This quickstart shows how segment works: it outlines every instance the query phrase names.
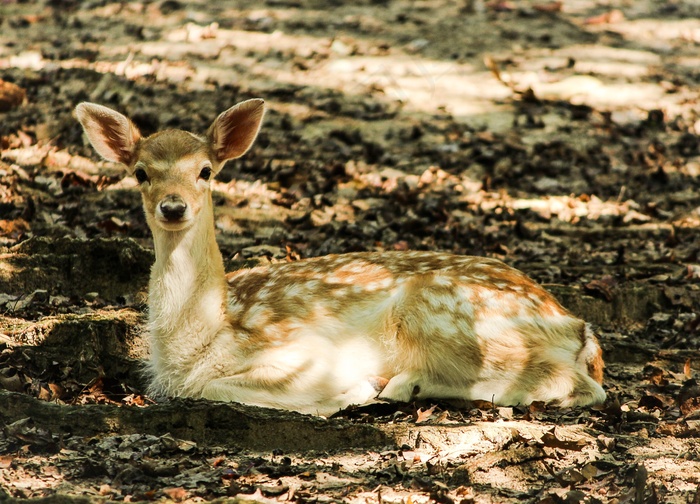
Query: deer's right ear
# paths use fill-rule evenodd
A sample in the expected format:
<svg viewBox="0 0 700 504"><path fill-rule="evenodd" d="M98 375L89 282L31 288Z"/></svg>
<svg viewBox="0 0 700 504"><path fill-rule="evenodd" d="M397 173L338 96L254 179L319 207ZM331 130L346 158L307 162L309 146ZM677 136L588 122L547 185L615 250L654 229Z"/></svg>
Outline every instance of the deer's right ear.
<svg viewBox="0 0 700 504"><path fill-rule="evenodd" d="M87 102L83 102L76 107L75 112L91 144L100 155L107 160L124 164L128 167L132 163L137 142L141 137L139 130L127 117L107 107Z"/></svg>

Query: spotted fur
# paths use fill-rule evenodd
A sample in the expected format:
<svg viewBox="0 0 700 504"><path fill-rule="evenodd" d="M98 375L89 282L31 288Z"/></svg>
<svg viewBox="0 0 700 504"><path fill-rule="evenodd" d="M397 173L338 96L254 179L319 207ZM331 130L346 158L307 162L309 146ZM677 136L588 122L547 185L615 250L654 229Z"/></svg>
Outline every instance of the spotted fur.
<svg viewBox="0 0 700 504"><path fill-rule="evenodd" d="M217 173L226 160L244 154L256 137L263 115L262 100L249 100L221 114L203 137L180 131L165 131L143 139L126 116L94 104L80 104L76 112L93 146L105 158L124 163L130 172L143 168L149 180L141 184L145 213L154 236L156 257L149 286L149 320L151 391L159 394L209 398L327 415L353 404L379 398L401 401L423 398L479 399L502 404L525 404L539 400L564 406L595 404L606 399L602 383L603 359L596 337L584 322L570 314L546 291L521 272L493 259L426 252L352 253L225 273L215 238L210 182L197 177L204 165ZM166 196L185 203L182 219L168 220L157 209Z"/></svg>

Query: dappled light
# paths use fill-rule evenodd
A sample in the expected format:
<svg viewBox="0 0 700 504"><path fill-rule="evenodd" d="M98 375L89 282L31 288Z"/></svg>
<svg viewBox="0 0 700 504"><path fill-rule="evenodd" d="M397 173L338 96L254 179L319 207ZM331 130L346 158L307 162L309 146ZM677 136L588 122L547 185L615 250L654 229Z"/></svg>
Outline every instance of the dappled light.
<svg viewBox="0 0 700 504"><path fill-rule="evenodd" d="M700 137L700 6L685 1L375 0L330 3L317 0L115 2L2 0L0 9L0 497L89 499L191 502L232 497L262 502L453 503L700 502L698 439L700 432ZM559 408L554 404L499 406L488 401L414 401L407 404L378 400L343 410L328 419L204 400L174 400L147 393L142 364L149 354L144 335L154 251L137 179L93 151L72 111L81 101L99 103L128 116L145 136L164 129L183 129L203 136L217 116L237 102L264 98L266 112L259 138L245 156L227 163L212 181L215 235L230 281L238 270L351 252L437 251L499 259L525 272L597 332L606 365L602 382L609 400L600 407ZM344 289L375 305L391 284L377 268L355 275L349 266L296 298L281 284L273 299L292 299L336 331L326 306L350 303ZM343 346L343 367L357 366L364 346ZM280 357L280 363L300 362L317 347ZM538 356L520 342L502 351ZM388 378L374 375L370 384L379 394ZM284 339L284 324L261 324ZM279 313L252 310L254 314L272 321Z"/></svg>

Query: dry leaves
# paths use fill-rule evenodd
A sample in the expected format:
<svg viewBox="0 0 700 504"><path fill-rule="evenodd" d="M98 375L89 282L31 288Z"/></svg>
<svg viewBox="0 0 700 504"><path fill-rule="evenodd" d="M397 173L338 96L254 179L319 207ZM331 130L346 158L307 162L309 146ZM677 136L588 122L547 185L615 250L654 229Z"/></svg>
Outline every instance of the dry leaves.
<svg viewBox="0 0 700 504"><path fill-rule="evenodd" d="M591 25L610 24L619 23L625 20L626 18L624 14L620 9L614 9L595 16L590 17L585 20L585 24Z"/></svg>
<svg viewBox="0 0 700 504"><path fill-rule="evenodd" d="M588 445L588 441L584 439L572 440L567 440L561 439L556 436L556 428L553 428L544 434L540 440L543 445L547 447L568 450L579 451Z"/></svg>
<svg viewBox="0 0 700 504"><path fill-rule="evenodd" d="M416 413L416 417L415 424L426 422L431 419L433 413L437 406L438 405L434 405L424 410L419 408Z"/></svg>
<svg viewBox="0 0 700 504"><path fill-rule="evenodd" d="M26 90L11 82L8 82L0 79L0 113L9 111L20 106L26 100Z"/></svg>
<svg viewBox="0 0 700 504"><path fill-rule="evenodd" d="M602 295L607 302L611 302L614 296L614 292L618 284L616 280L610 275L606 275L599 279L595 279L585 284L585 289L590 293L596 293Z"/></svg>
<svg viewBox="0 0 700 504"><path fill-rule="evenodd" d="M692 447L698 432L697 350L700 321L698 289L698 126L695 122L695 68L677 63L694 58L694 34L676 27L694 15L688 1L665 6L636 1L632 24L621 11L595 5L571 10L565 2L470 2L473 13L451 18L463 5L420 3L407 10L392 1L336 5L330 22L328 11L270 0L262 10L245 10L218 26L211 4L75 2L70 43L52 44L65 38L64 17L52 15L56 3L16 2L4 2L2 31L11 42L1 57L0 108L11 107L2 116L0 175L0 311L4 312L0 350L0 387L51 401L147 408L135 358L116 320L103 325L83 320L56 332L79 343L59 352L41 322L58 314L90 314L96 310L145 309L139 267L147 271L153 256L128 244L151 246L134 181L87 149L70 109L81 99L102 101L131 112L146 130L173 126L203 133L215 115L234 98L261 96L271 105L260 141L244 159L227 165L214 185L219 243L232 269L266 256L282 261L355 250L442 250L504 258L555 289L563 302L596 321L608 360L605 381L611 400L602 410L491 405L371 405L340 415L353 422L422 431L405 446L308 455L252 452L215 446L194 446L176 438L105 434L85 440L76 424L73 435L60 438L27 420L3 426L0 438L0 478L0 486L15 498L53 497L56 466L75 494L127 500L206 500L236 497L270 501L501 502L698 502ZM519 426L520 436L506 429L491 437L465 438L475 424ZM648 17L662 32L624 32ZM641 450L668 472L639 467ZM676 443L672 459L654 446ZM117 281L130 285L126 292L107 293ZM540 438L525 431L558 425ZM344 37L327 38L329 26L337 24ZM25 246L34 236L45 240L40 250ZM650 89L657 94L629 100L634 93ZM607 304L581 295L581 287ZM200 427L183 421L183 431ZM457 21L462 30L444 30Z"/></svg>

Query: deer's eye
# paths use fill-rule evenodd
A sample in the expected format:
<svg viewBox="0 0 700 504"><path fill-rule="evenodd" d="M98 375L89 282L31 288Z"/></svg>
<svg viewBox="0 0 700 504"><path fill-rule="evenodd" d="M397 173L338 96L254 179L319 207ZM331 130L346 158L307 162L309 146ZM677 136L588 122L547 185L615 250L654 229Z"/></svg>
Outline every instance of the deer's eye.
<svg viewBox="0 0 700 504"><path fill-rule="evenodd" d="M202 180L208 181L211 177L212 172L211 167L207 166L206 166L201 169L199 176L199 178L204 179Z"/></svg>
<svg viewBox="0 0 700 504"><path fill-rule="evenodd" d="M148 176L146 172L143 168L138 168L134 171L134 175L139 183L139 184L143 184L144 182L148 181Z"/></svg>

